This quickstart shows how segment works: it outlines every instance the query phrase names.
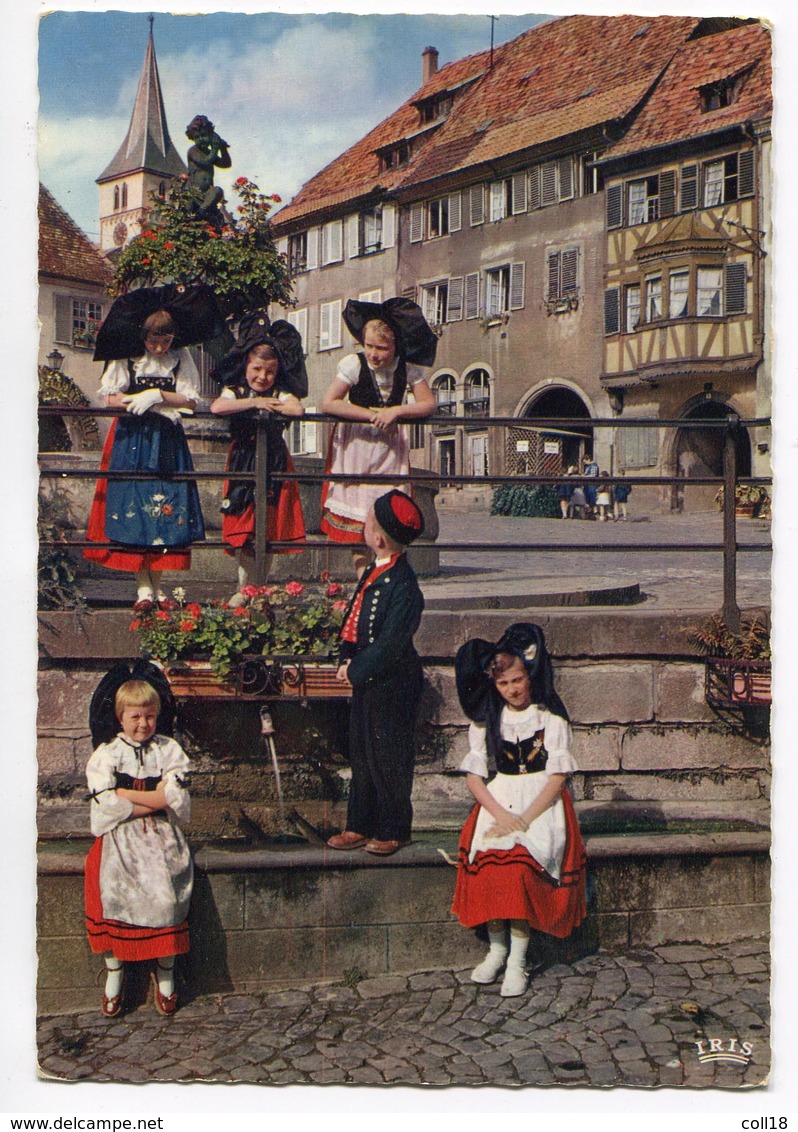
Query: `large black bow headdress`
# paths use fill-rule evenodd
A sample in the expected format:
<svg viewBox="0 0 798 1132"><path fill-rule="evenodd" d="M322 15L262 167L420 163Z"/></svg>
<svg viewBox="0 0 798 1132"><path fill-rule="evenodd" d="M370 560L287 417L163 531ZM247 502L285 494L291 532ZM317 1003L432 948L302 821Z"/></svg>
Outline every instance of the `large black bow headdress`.
<svg viewBox="0 0 798 1132"><path fill-rule="evenodd" d="M171 347L176 349L216 338L225 330L225 324L213 292L207 284L188 285L169 284L159 287L139 288L117 298L112 305L98 332L94 360L103 361L141 357L145 351L143 324L150 315L161 309L169 312L177 328Z"/></svg>
<svg viewBox="0 0 798 1132"><path fill-rule="evenodd" d="M407 298L395 297L378 303L350 299L347 303L342 317L351 334L361 343L365 324L375 319L385 321L394 332L397 351L407 362L421 366L430 366L434 364L438 340L428 323L419 305Z"/></svg>
<svg viewBox="0 0 798 1132"><path fill-rule="evenodd" d="M553 670L543 631L539 626L529 623L513 623L496 644L477 638L467 641L458 651L455 661L456 686L461 705L466 715L476 723L497 723L503 703L488 672L492 660L500 653L510 654L522 660L529 675L532 701L568 721L568 714L559 696L554 689Z"/></svg>
<svg viewBox="0 0 798 1132"><path fill-rule="evenodd" d="M158 733L169 736L173 734L176 705L169 683L162 670L148 661L140 659L131 662L121 662L115 665L103 676L91 698L89 712L89 720L93 747L109 742L120 732L120 725L116 715L115 706L116 693L123 684L131 680L141 680L150 684L159 695L161 705L156 727Z"/></svg>
<svg viewBox="0 0 798 1132"><path fill-rule="evenodd" d="M236 343L219 363L211 375L220 385L245 386L246 361L250 351L259 345L270 345L276 350L280 364L275 385L278 389L292 394L301 399L307 396L308 382L302 338L298 330L286 320L281 319L271 322L265 311L257 311L246 315L240 320Z"/></svg>

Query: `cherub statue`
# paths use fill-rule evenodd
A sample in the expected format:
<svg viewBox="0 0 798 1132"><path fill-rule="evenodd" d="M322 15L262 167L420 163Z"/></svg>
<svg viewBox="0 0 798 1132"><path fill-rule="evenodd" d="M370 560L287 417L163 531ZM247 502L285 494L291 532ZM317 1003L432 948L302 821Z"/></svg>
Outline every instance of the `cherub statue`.
<svg viewBox="0 0 798 1132"><path fill-rule="evenodd" d="M213 123L204 115L196 115L186 128L186 136L194 143L188 151L189 185L203 194L197 209L198 217L219 228L229 221L222 208L224 198L223 189L214 185L214 167L227 168L231 166L228 143L216 134Z"/></svg>

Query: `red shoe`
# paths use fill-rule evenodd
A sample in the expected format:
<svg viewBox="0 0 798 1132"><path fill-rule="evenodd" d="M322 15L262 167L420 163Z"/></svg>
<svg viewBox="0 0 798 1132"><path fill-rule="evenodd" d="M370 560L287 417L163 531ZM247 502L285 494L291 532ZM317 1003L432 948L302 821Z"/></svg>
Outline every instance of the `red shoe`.
<svg viewBox="0 0 798 1132"><path fill-rule="evenodd" d="M158 1013L164 1017L168 1017L174 1014L177 1008L177 992L175 991L169 996L164 996L160 990L155 972L151 971L150 975L153 986L154 996L154 1004Z"/></svg>
<svg viewBox="0 0 798 1132"><path fill-rule="evenodd" d="M103 993L101 1000L101 1011L104 1016L108 1018L113 1018L118 1016L122 1011L123 1006L124 984L125 976L123 971L121 986L118 994L110 998ZM107 970L101 970L98 974L97 979L108 974Z"/></svg>
<svg viewBox="0 0 798 1132"><path fill-rule="evenodd" d="M330 837L327 841L327 846L335 850L353 850L366 845L368 839L364 835L351 831L345 831L337 835Z"/></svg>
<svg viewBox="0 0 798 1132"><path fill-rule="evenodd" d="M365 851L371 854L381 856L389 856L394 854L403 847L410 843L406 840L388 840L370 839L365 846Z"/></svg>

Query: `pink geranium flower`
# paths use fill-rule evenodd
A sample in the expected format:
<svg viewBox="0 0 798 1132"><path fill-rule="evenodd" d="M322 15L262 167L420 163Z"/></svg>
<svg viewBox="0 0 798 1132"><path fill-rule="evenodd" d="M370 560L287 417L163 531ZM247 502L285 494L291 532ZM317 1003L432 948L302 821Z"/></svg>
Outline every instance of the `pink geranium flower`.
<svg viewBox="0 0 798 1132"><path fill-rule="evenodd" d="M344 598L333 603L332 608L334 611L339 612L345 611L348 605L348 603Z"/></svg>
<svg viewBox="0 0 798 1132"><path fill-rule="evenodd" d="M290 581L285 586L285 592L290 596L298 596L304 591L304 587L301 583L294 581Z"/></svg>
<svg viewBox="0 0 798 1132"><path fill-rule="evenodd" d="M339 583L331 582L327 587L325 592L327 597L334 597L340 595L342 592L342 587Z"/></svg>

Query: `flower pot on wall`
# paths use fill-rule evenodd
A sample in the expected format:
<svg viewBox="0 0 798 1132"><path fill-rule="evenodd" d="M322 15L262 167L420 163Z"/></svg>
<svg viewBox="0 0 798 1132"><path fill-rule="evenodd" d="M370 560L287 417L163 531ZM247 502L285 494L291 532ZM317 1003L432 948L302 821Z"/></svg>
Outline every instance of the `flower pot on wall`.
<svg viewBox="0 0 798 1132"><path fill-rule="evenodd" d="M333 663L300 659L283 661L266 657L247 657L226 678L215 674L209 659L181 659L166 666L165 671L175 697L182 698L216 699L223 698L270 700L275 699L314 699L346 698L352 695L351 684L336 680L337 665Z"/></svg>
<svg viewBox="0 0 798 1132"><path fill-rule="evenodd" d="M707 701L710 705L721 707L741 705L766 706L771 703L771 667L769 661L748 661L726 658L706 658L705 692Z"/></svg>

